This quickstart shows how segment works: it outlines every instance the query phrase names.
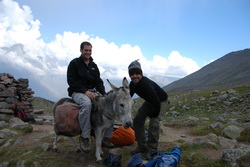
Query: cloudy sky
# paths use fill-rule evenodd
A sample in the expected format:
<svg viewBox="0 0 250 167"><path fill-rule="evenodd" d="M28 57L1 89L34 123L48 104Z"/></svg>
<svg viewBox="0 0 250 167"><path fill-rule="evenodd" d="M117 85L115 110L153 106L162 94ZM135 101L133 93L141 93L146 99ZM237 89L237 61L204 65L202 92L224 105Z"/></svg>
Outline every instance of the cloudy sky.
<svg viewBox="0 0 250 167"><path fill-rule="evenodd" d="M106 80L121 81L124 76L128 77L127 68L131 61L139 58L145 75L153 79L162 86L169 84L172 78L181 78L198 70L210 62L215 60L230 52L250 48L250 0L244 0L130 0L62 0L0 0L0 66L0 73L7 72L18 71L15 77L29 78L31 85L40 85L48 90L45 96L38 89L34 95L54 100L67 95L66 71L68 63L74 58L80 55L79 46L82 41L90 41L93 45L93 57L98 66L106 86ZM17 46L14 44L23 44Z"/></svg>

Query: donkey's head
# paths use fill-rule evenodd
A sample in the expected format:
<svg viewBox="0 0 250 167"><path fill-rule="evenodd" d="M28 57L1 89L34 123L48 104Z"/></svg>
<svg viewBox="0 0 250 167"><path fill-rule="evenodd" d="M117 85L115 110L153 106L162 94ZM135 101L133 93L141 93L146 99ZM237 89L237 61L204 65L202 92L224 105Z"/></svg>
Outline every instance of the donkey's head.
<svg viewBox="0 0 250 167"><path fill-rule="evenodd" d="M116 97L113 104L113 108L116 114L121 118L124 128L128 128L132 126L132 122L131 113L133 101L130 95L129 86L129 84L126 78L127 77L124 77L123 82L123 86L119 88L118 88L112 84L108 81L113 91L115 92L116 96Z"/></svg>

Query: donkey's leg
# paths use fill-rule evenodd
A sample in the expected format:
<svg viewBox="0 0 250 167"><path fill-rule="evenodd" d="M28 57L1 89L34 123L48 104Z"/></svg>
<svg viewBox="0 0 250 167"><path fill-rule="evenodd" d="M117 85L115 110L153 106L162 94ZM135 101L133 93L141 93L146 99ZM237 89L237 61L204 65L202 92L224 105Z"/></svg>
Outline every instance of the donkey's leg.
<svg viewBox="0 0 250 167"><path fill-rule="evenodd" d="M100 135L101 145L100 150L101 156L103 154L102 147L102 143L105 133L106 129L103 127L101 131L101 137Z"/></svg>
<svg viewBox="0 0 250 167"><path fill-rule="evenodd" d="M53 149L51 149L55 152L59 151L57 149L57 144L58 136L59 135L55 134L55 138L53 144Z"/></svg>
<svg viewBox="0 0 250 167"><path fill-rule="evenodd" d="M102 160L101 155L103 153L101 149L102 142L101 135L101 128L99 127L95 129L95 133L96 143L96 154L95 152L96 159L97 161L101 161Z"/></svg>
<svg viewBox="0 0 250 167"><path fill-rule="evenodd" d="M69 137L70 141L71 141L75 148L76 152L81 152L80 146L76 143L73 137Z"/></svg>

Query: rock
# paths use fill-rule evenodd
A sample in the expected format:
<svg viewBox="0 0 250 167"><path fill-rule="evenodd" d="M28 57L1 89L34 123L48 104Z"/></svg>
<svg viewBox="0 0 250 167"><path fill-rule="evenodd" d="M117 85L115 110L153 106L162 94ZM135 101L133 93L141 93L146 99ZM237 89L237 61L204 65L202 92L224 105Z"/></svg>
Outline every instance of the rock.
<svg viewBox="0 0 250 167"><path fill-rule="evenodd" d="M17 145L22 142L22 139L21 138L17 138L14 143L13 146Z"/></svg>
<svg viewBox="0 0 250 167"><path fill-rule="evenodd" d="M50 144L48 143L44 143L40 146L42 147L44 151L48 151L49 149Z"/></svg>
<svg viewBox="0 0 250 167"><path fill-rule="evenodd" d="M1 163L0 162L0 167L8 167L10 163L6 161Z"/></svg>
<svg viewBox="0 0 250 167"><path fill-rule="evenodd" d="M186 135L185 134L181 134L180 137L185 138L186 138Z"/></svg>
<svg viewBox="0 0 250 167"><path fill-rule="evenodd" d="M201 101L205 101L206 100L205 97L201 97L200 100Z"/></svg>
<svg viewBox="0 0 250 167"><path fill-rule="evenodd" d="M227 149L223 151L222 156L222 160L229 162L232 167L236 167L238 166L236 160L245 155L248 153L250 153L250 147L248 146L246 146L246 147L234 149Z"/></svg>
<svg viewBox="0 0 250 167"><path fill-rule="evenodd" d="M226 122L225 118L221 117L217 117L219 118L216 118L216 121L223 123L227 123Z"/></svg>
<svg viewBox="0 0 250 167"><path fill-rule="evenodd" d="M225 106L229 106L233 103L229 101L224 101L223 104L227 105Z"/></svg>
<svg viewBox="0 0 250 167"><path fill-rule="evenodd" d="M23 124L24 122L20 119L16 117L15 117L9 120L10 127L11 126L14 124Z"/></svg>
<svg viewBox="0 0 250 167"><path fill-rule="evenodd" d="M14 91L16 91L12 88L9 88L0 92L0 97L14 97Z"/></svg>
<svg viewBox="0 0 250 167"><path fill-rule="evenodd" d="M201 117L200 120L203 121L209 121L209 118L205 117Z"/></svg>
<svg viewBox="0 0 250 167"><path fill-rule="evenodd" d="M24 161L22 160L17 163L17 167L26 167L24 165Z"/></svg>
<svg viewBox="0 0 250 167"><path fill-rule="evenodd" d="M219 98L216 98L220 101L223 101L227 99L228 95L227 94L223 94L217 97Z"/></svg>
<svg viewBox="0 0 250 167"><path fill-rule="evenodd" d="M196 122L199 121L199 118L191 116L190 115L187 119L189 120L187 121L192 121Z"/></svg>
<svg viewBox="0 0 250 167"><path fill-rule="evenodd" d="M8 140L7 140L3 146L1 146L0 150L6 147L10 146L13 140L14 139L10 139Z"/></svg>
<svg viewBox="0 0 250 167"><path fill-rule="evenodd" d="M5 109L0 109L0 113L7 114L13 114L14 116L14 111L12 109L8 109L4 108Z"/></svg>
<svg viewBox="0 0 250 167"><path fill-rule="evenodd" d="M8 125L5 121L0 121L0 128L2 128Z"/></svg>
<svg viewBox="0 0 250 167"><path fill-rule="evenodd" d="M22 124L14 124L10 127L12 128L15 129L23 129L28 127L31 126L29 123L24 123Z"/></svg>
<svg viewBox="0 0 250 167"><path fill-rule="evenodd" d="M222 128L223 126L223 124L219 122L215 122L217 123L210 124L209 127L210 128L214 130L218 128Z"/></svg>
<svg viewBox="0 0 250 167"><path fill-rule="evenodd" d="M33 99L32 94L34 94L34 90L33 92L31 88L28 88L28 83L29 83L28 79L21 78L17 80L10 74L6 73L0 73L0 120L4 120L8 122L11 118L15 117L15 113L14 112L18 106L19 107L26 111L26 113L29 118L33 113L33 107L31 102Z"/></svg>
<svg viewBox="0 0 250 167"><path fill-rule="evenodd" d="M9 122L11 123L9 123L11 128L18 129L23 129L28 127L32 125L28 124L30 123L24 122L20 119L16 117L15 117L11 119L10 120Z"/></svg>
<svg viewBox="0 0 250 167"><path fill-rule="evenodd" d="M178 117L180 114L181 113L174 111L172 111L168 114L174 117Z"/></svg>
<svg viewBox="0 0 250 167"><path fill-rule="evenodd" d="M218 143L219 140L218 139L216 134L211 133L209 134L208 135L196 138L196 139L194 143L200 144L203 143L208 143L213 145L217 145L215 144Z"/></svg>
<svg viewBox="0 0 250 167"><path fill-rule="evenodd" d="M3 109L15 109L16 105L12 103L13 104L10 104L6 102L0 102L0 108Z"/></svg>
<svg viewBox="0 0 250 167"><path fill-rule="evenodd" d="M16 133L18 132L12 131L9 129L3 129L1 130L0 131L0 136L3 136L3 138L8 137L13 137L18 134Z"/></svg>
<svg viewBox="0 0 250 167"><path fill-rule="evenodd" d="M235 139L240 136L241 130L241 129L236 126L232 125L231 125L227 127L223 130L222 135L226 137L231 139Z"/></svg>
<svg viewBox="0 0 250 167"><path fill-rule="evenodd" d="M230 89L226 91L228 94L236 94L238 92L234 91L236 90Z"/></svg>
<svg viewBox="0 0 250 167"><path fill-rule="evenodd" d="M35 115L36 114L42 114L44 111L44 109L39 109L41 110L35 110L33 111Z"/></svg>
<svg viewBox="0 0 250 167"><path fill-rule="evenodd" d="M219 143L220 144L222 148L226 149L230 149L234 148L237 143L237 141L236 140L228 139L220 136L218 137Z"/></svg>
<svg viewBox="0 0 250 167"><path fill-rule="evenodd" d="M229 101L232 102L236 102L240 101L240 99L236 97L233 97L229 98Z"/></svg>
<svg viewBox="0 0 250 167"><path fill-rule="evenodd" d="M212 93L212 95L219 94L219 91L218 90L214 90Z"/></svg>
<svg viewBox="0 0 250 167"><path fill-rule="evenodd" d="M45 120L54 121L54 117L50 115L45 115L43 116L39 116L36 118L43 119L45 122Z"/></svg>
<svg viewBox="0 0 250 167"><path fill-rule="evenodd" d="M42 125L44 123L43 119L39 119L35 118L35 124Z"/></svg>

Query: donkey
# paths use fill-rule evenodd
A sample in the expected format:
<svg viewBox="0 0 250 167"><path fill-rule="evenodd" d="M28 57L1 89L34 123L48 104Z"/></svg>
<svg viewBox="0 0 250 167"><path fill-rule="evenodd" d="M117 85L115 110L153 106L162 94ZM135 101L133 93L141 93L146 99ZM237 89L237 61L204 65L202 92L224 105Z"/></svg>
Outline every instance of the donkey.
<svg viewBox="0 0 250 167"><path fill-rule="evenodd" d="M112 126L114 122L115 116L119 116L122 121L122 125L126 128L128 128L132 126L131 112L133 101L130 95L129 84L126 78L124 76L123 83L123 87L118 88L111 83L107 80L112 89L106 96L100 96L96 98L93 102L94 106L91 113L91 121L95 136L96 148L95 155L98 162L102 162L101 154L103 154L102 147L101 149L103 137L106 130L107 129ZM53 150L57 152L57 140L59 135L69 136L72 142L76 147L77 151L80 151L80 147L76 143L72 137L76 136L80 134L80 126L78 120L77 121L80 108L78 107L76 110L77 114L75 114L75 120L74 124L77 124L77 128L73 128L72 132L68 133L61 133L61 127L67 127L71 126L71 123L65 125L66 121L58 122L57 118L60 118L56 115L64 114L57 111L59 106L66 103L71 99L68 98L61 98L53 107L53 108L55 123L54 129L56 136L53 145Z"/></svg>

